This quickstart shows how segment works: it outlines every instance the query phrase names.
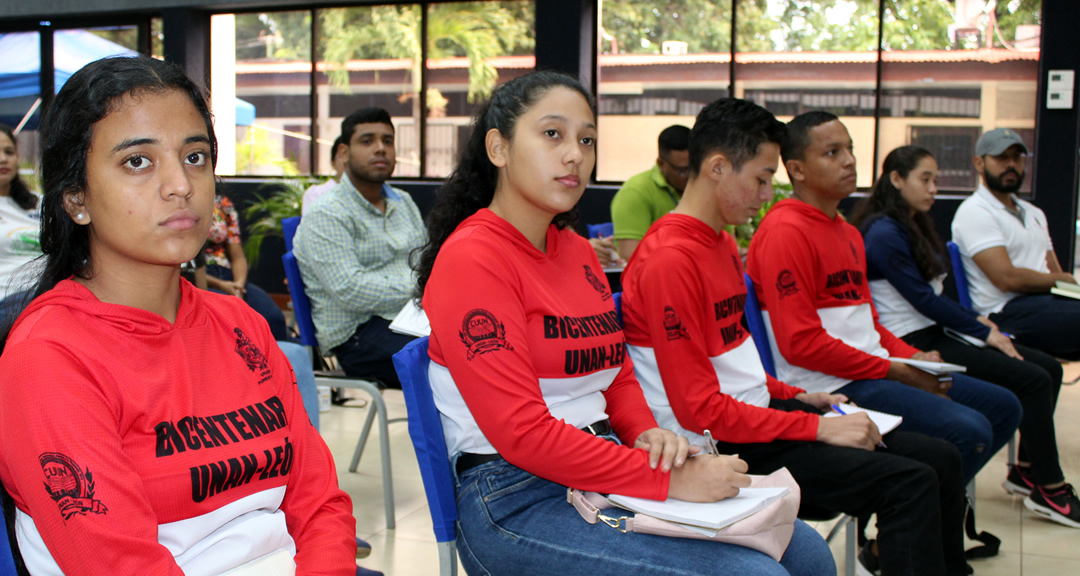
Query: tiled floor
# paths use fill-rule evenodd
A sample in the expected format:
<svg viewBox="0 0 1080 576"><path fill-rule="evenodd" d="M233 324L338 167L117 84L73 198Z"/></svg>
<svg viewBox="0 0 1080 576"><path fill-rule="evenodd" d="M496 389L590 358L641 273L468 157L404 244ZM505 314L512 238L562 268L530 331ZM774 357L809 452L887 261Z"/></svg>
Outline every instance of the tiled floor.
<svg viewBox="0 0 1080 576"><path fill-rule="evenodd" d="M370 439L357 474L348 473L347 468L367 409L335 407L322 415L322 433L335 456L341 485L353 497L358 536L370 542L373 548L371 556L358 562L362 566L383 571L387 576L428 576L438 574L438 555L416 459L404 423L391 425L390 433L397 525L396 529L388 530L385 522L377 438ZM1008 496L999 485L1004 478L1006 456L1004 449L977 477L977 504L979 529L991 532L1003 540L998 557L972 562L978 576L1063 576L1080 574L1080 530L1065 527L1038 518L1024 508L1021 499ZM1063 387L1056 415L1059 447L1063 468L1068 479L1080 486L1080 385ZM390 391L384 394L391 417L405 416L405 406L401 392ZM841 574L843 570L843 535L832 546ZM1080 362L1066 367L1066 381L1080 376ZM824 524L818 528L824 533L829 526Z"/></svg>

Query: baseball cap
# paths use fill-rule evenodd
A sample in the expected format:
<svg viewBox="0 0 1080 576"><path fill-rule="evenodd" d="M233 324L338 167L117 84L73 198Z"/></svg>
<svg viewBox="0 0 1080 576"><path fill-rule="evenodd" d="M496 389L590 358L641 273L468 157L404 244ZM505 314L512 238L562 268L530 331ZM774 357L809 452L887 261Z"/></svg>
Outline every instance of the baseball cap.
<svg viewBox="0 0 1080 576"><path fill-rule="evenodd" d="M1019 145L1025 154L1028 153L1028 149L1020 137L1014 130L1006 128L999 128L984 133L980 136L975 145L975 155L980 157L988 155L995 156L1002 154L1009 148L1014 145Z"/></svg>

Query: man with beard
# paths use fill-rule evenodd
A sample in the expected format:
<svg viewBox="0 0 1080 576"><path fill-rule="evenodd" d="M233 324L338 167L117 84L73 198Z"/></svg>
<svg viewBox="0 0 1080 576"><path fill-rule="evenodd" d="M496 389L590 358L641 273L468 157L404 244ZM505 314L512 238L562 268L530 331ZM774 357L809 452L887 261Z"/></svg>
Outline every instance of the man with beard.
<svg viewBox="0 0 1080 576"><path fill-rule="evenodd" d="M378 379L387 386L401 388L392 363L392 356L413 338L391 332L388 325L409 300L414 286L409 260L410 252L425 242L426 234L420 212L409 194L385 183L395 169L395 131L388 112L380 108L363 108L352 113L342 121L342 139L334 153L347 155L344 178L304 214L295 238L294 249L312 306L312 314L320 347L324 353L334 353L347 375Z"/></svg>
<svg viewBox="0 0 1080 576"><path fill-rule="evenodd" d="M952 235L961 252L974 309L1025 345L1040 349L1055 356L1072 360L1080 359L1080 301L1050 295L1049 291L1059 281L1077 283L1072 274L1064 272L1053 250L1045 215L1042 210L1014 195L1024 181L1024 155L1029 151L1014 130L1000 128L984 133L976 143L974 165L981 178L981 185L959 208L952 223Z"/></svg>

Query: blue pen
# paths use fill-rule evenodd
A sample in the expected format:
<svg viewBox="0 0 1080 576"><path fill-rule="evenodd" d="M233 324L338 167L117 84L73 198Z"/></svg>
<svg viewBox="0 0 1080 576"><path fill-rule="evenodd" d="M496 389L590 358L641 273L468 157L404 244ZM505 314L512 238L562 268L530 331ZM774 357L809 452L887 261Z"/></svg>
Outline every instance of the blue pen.
<svg viewBox="0 0 1080 576"><path fill-rule="evenodd" d="M838 404L832 404L831 406L833 410L841 415L847 415L847 413L843 410L841 408ZM879 441L878 446L888 449L883 441Z"/></svg>
<svg viewBox="0 0 1080 576"><path fill-rule="evenodd" d="M1014 339L1014 336L1010 334L1005 332L1001 332L1004 336L1010 339Z"/></svg>

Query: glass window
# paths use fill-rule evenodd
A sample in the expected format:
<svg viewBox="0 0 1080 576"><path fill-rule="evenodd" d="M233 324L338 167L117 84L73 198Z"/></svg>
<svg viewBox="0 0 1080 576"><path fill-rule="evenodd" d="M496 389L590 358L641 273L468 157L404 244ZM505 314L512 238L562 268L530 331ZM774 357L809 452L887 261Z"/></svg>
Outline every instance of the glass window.
<svg viewBox="0 0 1080 576"><path fill-rule="evenodd" d="M318 174L332 174L332 143L339 136L341 121L350 113L362 107L381 107L389 112L395 127L397 164L393 176L420 176L419 140L417 130L420 117L418 95L420 85L419 64L421 56L419 52L421 13L419 5L354 7L318 10L318 50L316 68L318 155Z"/></svg>
<svg viewBox="0 0 1080 576"><path fill-rule="evenodd" d="M0 34L0 122L14 128L20 161L19 171L22 178L33 190L40 191L36 184L35 159L37 155L37 129L40 119L40 36L38 32L17 32Z"/></svg>
<svg viewBox="0 0 1080 576"><path fill-rule="evenodd" d="M938 187L951 192L972 192L979 182L972 163L975 140L985 131L1000 127L1015 128L1031 149L1034 137L1039 52L1038 48L1041 0L1017 0L997 3L995 10L984 14L983 3L968 3L972 10L964 10L959 2L955 11L940 3L886 3L883 44L881 119L878 134L879 164L890 151L907 143L927 147L937 157L940 170ZM1026 179L1021 192L1031 191L1031 177ZM1025 160L1030 175L1032 158Z"/></svg>
<svg viewBox="0 0 1080 576"><path fill-rule="evenodd" d="M597 179L603 181L621 181L654 165L657 157L656 138L663 129L676 123L691 127L698 112L712 100L728 96L731 49L731 0L670 0L659 10L654 0L624 0L601 2L598 63L599 140L598 145Z"/></svg>
<svg viewBox="0 0 1080 576"><path fill-rule="evenodd" d="M214 15L211 21L211 95L219 148L218 173L244 175L291 175L311 173L311 11L293 11Z"/></svg>
<svg viewBox="0 0 1080 576"><path fill-rule="evenodd" d="M151 18L150 28L151 50L151 56L160 59L164 59L164 52L163 43L164 39L163 28L163 22L160 17Z"/></svg>
<svg viewBox="0 0 1080 576"><path fill-rule="evenodd" d="M866 187L872 184L875 129L877 42L878 35L877 0L769 0L765 2L738 2L734 96L753 101L771 111L783 122L810 110L824 110L838 115L852 136L857 162L857 186ZM787 182L787 172L781 169L777 175L779 180Z"/></svg>

